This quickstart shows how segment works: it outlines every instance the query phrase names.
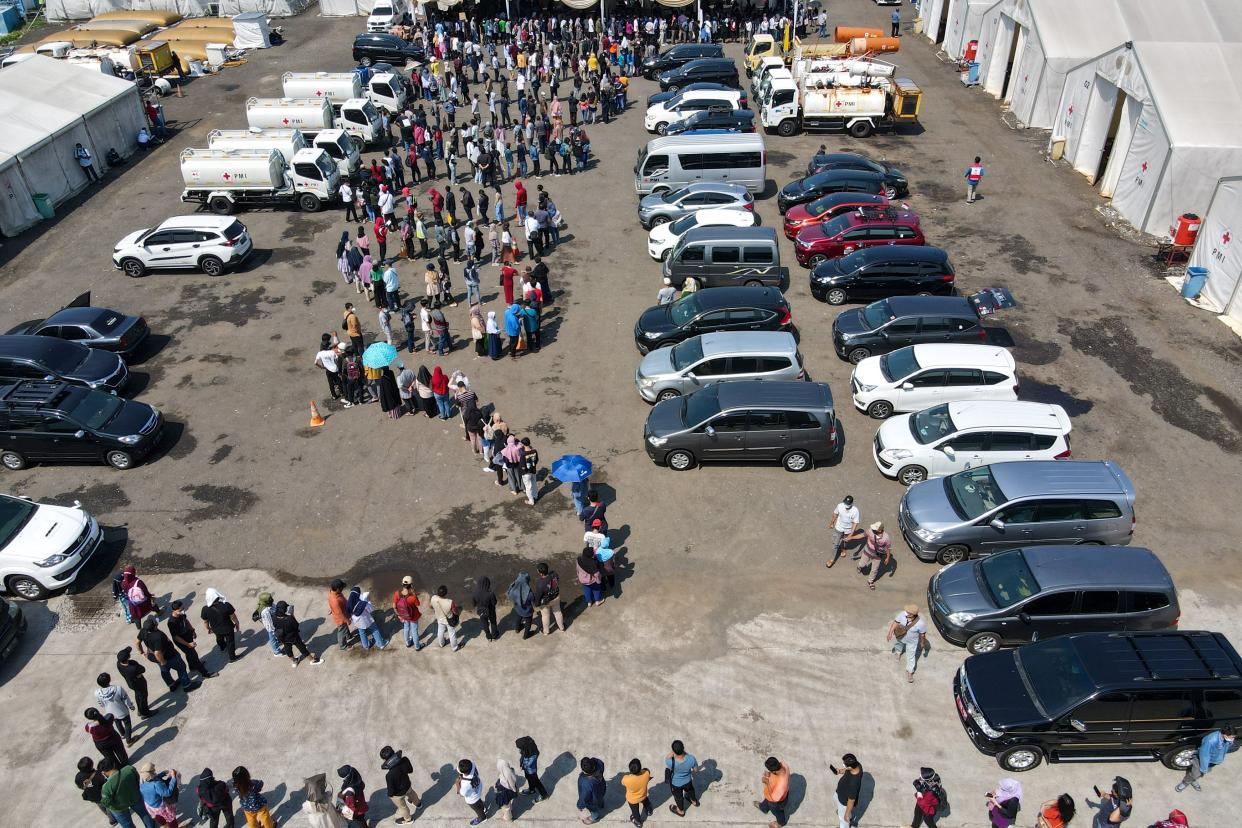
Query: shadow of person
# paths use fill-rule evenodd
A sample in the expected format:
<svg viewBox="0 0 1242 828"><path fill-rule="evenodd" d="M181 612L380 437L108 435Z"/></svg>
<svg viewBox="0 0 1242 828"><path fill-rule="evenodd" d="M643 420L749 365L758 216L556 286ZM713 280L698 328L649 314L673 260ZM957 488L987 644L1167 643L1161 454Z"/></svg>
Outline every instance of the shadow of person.
<svg viewBox="0 0 1242 828"><path fill-rule="evenodd" d="M420 794L423 804L423 810L427 809L439 802L454 788L457 776L457 772L454 765L446 763L439 770L429 773L433 782L432 786Z"/></svg>
<svg viewBox="0 0 1242 828"><path fill-rule="evenodd" d="M860 792L852 813L852 824L858 824L874 799L876 786L875 778L871 773L864 770L862 775Z"/></svg>
<svg viewBox="0 0 1242 828"><path fill-rule="evenodd" d="M807 779L801 774L790 772L788 794L786 800L786 817L792 816L798 809L805 797L807 788Z"/></svg>
<svg viewBox="0 0 1242 828"><path fill-rule="evenodd" d="M572 753L564 751L555 758L548 766L542 778L543 783L549 794L549 798L554 794L557 784L578 769L578 762Z"/></svg>
<svg viewBox="0 0 1242 828"><path fill-rule="evenodd" d="M708 759L700 762L700 769L696 772L694 777L696 790L700 798L711 786L720 782L724 777L723 773L719 768L717 761L713 759Z"/></svg>

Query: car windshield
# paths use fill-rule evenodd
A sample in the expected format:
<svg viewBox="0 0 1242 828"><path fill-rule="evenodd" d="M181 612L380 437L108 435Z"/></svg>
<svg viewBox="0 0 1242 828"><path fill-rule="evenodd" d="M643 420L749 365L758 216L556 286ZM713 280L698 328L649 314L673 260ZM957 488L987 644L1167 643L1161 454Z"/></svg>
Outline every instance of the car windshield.
<svg viewBox="0 0 1242 828"><path fill-rule="evenodd" d="M980 565L983 581L997 606L1006 608L1039 593L1040 587L1029 567L1021 550L1012 550L984 558Z"/></svg>
<svg viewBox="0 0 1242 828"><path fill-rule="evenodd" d="M671 223L669 228L673 236L678 237L682 235L697 224L698 220L698 213L692 213Z"/></svg>
<svg viewBox="0 0 1242 828"><path fill-rule="evenodd" d="M910 417L910 427L913 436L918 443L925 445L936 441L955 432L956 428L951 418L948 405L944 404L915 413Z"/></svg>
<svg viewBox="0 0 1242 828"><path fill-rule="evenodd" d="M91 325L97 332L105 334L113 332L120 324L124 318L122 314L112 311L105 311L96 316L92 321Z"/></svg>
<svg viewBox="0 0 1242 828"><path fill-rule="evenodd" d="M920 366L915 356L914 346L907 346L880 357L880 366L885 379L890 382L909 376L919 370Z"/></svg>
<svg viewBox="0 0 1242 828"><path fill-rule="evenodd" d="M122 400L115 396L101 392L90 392L82 395L80 400L69 413L73 420L79 425L92 430L98 430L111 420L120 411L124 404Z"/></svg>
<svg viewBox="0 0 1242 828"><path fill-rule="evenodd" d="M1064 638L1047 640L1026 646L1015 651L1015 660L1020 671L1025 677L1027 686L1034 692L1034 700L1046 717L1053 718L1089 697L1094 690L1094 686L1081 659L1070 641Z"/></svg>
<svg viewBox="0 0 1242 828"><path fill-rule="evenodd" d="M393 14L392 6L377 5L372 8L372 16L392 16Z"/></svg>
<svg viewBox="0 0 1242 828"><path fill-rule="evenodd" d="M1006 502L1006 498L987 465L962 471L946 478L945 488L954 509L963 519L972 520Z"/></svg>
<svg viewBox="0 0 1242 828"><path fill-rule="evenodd" d="M830 238L835 237L849 229L852 223L852 216L848 213L839 215L824 222L819 225L825 238Z"/></svg>
<svg viewBox="0 0 1242 828"><path fill-rule="evenodd" d="M863 308L861 312L863 319L870 330L876 330L882 325L893 319L894 315L887 298L870 304Z"/></svg>
<svg viewBox="0 0 1242 828"><path fill-rule="evenodd" d="M683 405L683 421L689 427L697 426L718 414L721 410L718 398L718 386L709 386L708 388L685 397Z"/></svg>
<svg viewBox="0 0 1242 828"><path fill-rule="evenodd" d="M6 496L0 496L0 549L4 548L21 530L37 508L36 504L17 498Z"/></svg>
<svg viewBox="0 0 1242 828"><path fill-rule="evenodd" d="M678 370L682 370L702 360L703 354L701 339L696 336L679 344L673 348L671 356L673 367Z"/></svg>
<svg viewBox="0 0 1242 828"><path fill-rule="evenodd" d="M47 348L42 355L42 361L47 368L54 373L62 375L70 373L84 363L91 353L90 349L83 346L63 347ZM65 346L71 343L64 343Z"/></svg>
<svg viewBox="0 0 1242 828"><path fill-rule="evenodd" d="M690 294L674 302L669 305L669 311L672 321L679 326L683 325L695 316L699 311L699 309L695 294Z"/></svg>

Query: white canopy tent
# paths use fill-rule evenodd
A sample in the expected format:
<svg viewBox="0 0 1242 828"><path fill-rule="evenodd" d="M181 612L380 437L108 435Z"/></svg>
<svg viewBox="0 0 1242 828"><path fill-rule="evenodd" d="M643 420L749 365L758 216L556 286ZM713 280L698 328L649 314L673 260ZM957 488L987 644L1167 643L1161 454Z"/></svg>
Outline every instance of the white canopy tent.
<svg viewBox="0 0 1242 828"><path fill-rule="evenodd" d="M943 45L945 52L955 59L961 58L965 53L967 44L972 40L979 40L983 16L1002 0L941 0L948 3Z"/></svg>
<svg viewBox="0 0 1242 828"><path fill-rule="evenodd" d="M34 205L31 192L22 173L18 159L14 156L0 151L0 233L11 236L37 223L41 218Z"/></svg>
<svg viewBox="0 0 1242 828"><path fill-rule="evenodd" d="M373 4L373 0L320 0L320 16L327 17L363 16L369 15Z"/></svg>
<svg viewBox="0 0 1242 828"><path fill-rule="evenodd" d="M270 17L287 17L302 13L310 4L311 0L47 0L46 13L49 21L56 22L84 20L105 12L120 10L164 10L176 12L184 17L229 16L252 12L261 12Z"/></svg>
<svg viewBox="0 0 1242 828"><path fill-rule="evenodd" d="M1242 323L1242 239L1235 236L1242 231L1242 175L1220 179L1206 211L1202 216L1202 224L1189 264L1209 269L1209 277L1202 296L1223 310L1223 314Z"/></svg>

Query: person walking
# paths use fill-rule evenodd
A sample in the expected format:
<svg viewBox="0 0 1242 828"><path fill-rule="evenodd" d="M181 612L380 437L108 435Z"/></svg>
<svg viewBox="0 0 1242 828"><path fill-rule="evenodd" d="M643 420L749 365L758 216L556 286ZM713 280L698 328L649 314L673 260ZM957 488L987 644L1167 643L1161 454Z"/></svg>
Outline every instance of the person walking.
<svg viewBox="0 0 1242 828"><path fill-rule="evenodd" d="M864 530L865 542L861 550L862 554L857 567L860 574L866 574L869 567L868 582L868 587L874 591L876 581L888 568L892 564L891 541L885 530L882 522L876 522Z"/></svg>
<svg viewBox="0 0 1242 828"><path fill-rule="evenodd" d="M891 15L891 36L896 38L901 36L901 17L899 9L894 9Z"/></svg>
<svg viewBox="0 0 1242 828"><path fill-rule="evenodd" d="M189 617L185 614L183 601L175 600L170 604L171 610L170 617L167 623L168 632L174 644L183 656L190 672L196 673L204 679L213 677L217 675L206 668L197 652L196 638L197 634Z"/></svg>
<svg viewBox="0 0 1242 828"><path fill-rule="evenodd" d="M144 719L152 715L148 700L148 687L145 677L145 668L137 661L131 658L133 648L125 647L118 651L116 663L118 672L124 679L132 694L139 717Z"/></svg>
<svg viewBox="0 0 1242 828"><path fill-rule="evenodd" d="M330 334L326 333L321 336L320 350L316 354L314 364L325 371L330 397L339 400L343 397L343 387L339 371L338 346L333 342Z"/></svg>
<svg viewBox="0 0 1242 828"><path fill-rule="evenodd" d="M153 596L144 581L137 576L136 569L133 565L128 565L122 570L120 586L120 590L128 605L131 620L140 631L143 627L144 621L149 614L156 613Z"/></svg>
<svg viewBox="0 0 1242 828"><path fill-rule="evenodd" d="M1202 738L1196 755L1192 760L1182 779L1175 787L1175 792L1181 792L1189 785L1196 791L1201 791L1199 780L1213 768L1224 762L1236 738L1236 729L1231 725L1226 725L1209 733Z"/></svg>
<svg viewBox="0 0 1242 828"><path fill-rule="evenodd" d="M282 647L282 655L290 659L295 668L299 666L302 661L309 657L313 666L317 666L323 663L322 658L311 654L301 634L299 624L293 613L293 607L284 601L276 602L273 612L273 621L275 634ZM294 656L294 650L298 651L299 655Z"/></svg>
<svg viewBox="0 0 1242 828"><path fill-rule="evenodd" d="M264 784L262 780L252 778L246 766L238 766L232 771L233 790L238 800L238 804L244 814L248 828L275 828L275 824L271 815L267 800L262 794Z"/></svg>
<svg viewBox="0 0 1242 828"><path fill-rule="evenodd" d="M146 811L156 822L165 828L178 828L179 823L176 814L176 801L181 779L179 771L172 769L157 772L153 762L148 761L139 769L140 791Z"/></svg>
<svg viewBox="0 0 1242 828"><path fill-rule="evenodd" d="M769 756L764 763L765 769L762 775L763 801L752 801L753 806L765 814L770 814L774 817L769 823L769 828L778 828L787 824L787 801L789 792L790 772L788 765L775 757Z"/></svg>
<svg viewBox="0 0 1242 828"><path fill-rule="evenodd" d="M344 306L342 328L347 334L357 354L361 354L364 348L364 341L362 333L360 321L355 311L352 303L347 302Z"/></svg>
<svg viewBox="0 0 1242 828"><path fill-rule="evenodd" d="M520 441L522 449L522 458L518 468L521 479L522 487L526 495L528 505L535 506L538 498L537 485L537 476L539 464L539 454L532 446L529 438L523 437Z"/></svg>
<svg viewBox="0 0 1242 828"><path fill-rule="evenodd" d="M185 662L175 649L171 639L160 630L154 617L148 617L138 638L140 653L152 657L159 667L161 676L170 692L179 688L186 691L193 689L186 667ZM176 681L172 678L174 672L177 676Z"/></svg>
<svg viewBox="0 0 1242 828"><path fill-rule="evenodd" d="M144 828L156 828L156 824L148 814L143 804L143 800L139 784L139 775L135 768L127 763L118 763L106 758L98 763L98 771L105 779L100 791L100 802L122 828L136 828L132 815L136 815Z"/></svg>
<svg viewBox="0 0 1242 828"><path fill-rule="evenodd" d="M1070 822L1076 813L1076 805L1073 797L1066 793L1062 793L1056 799L1045 801L1041 806L1037 822L1037 828L1065 828Z"/></svg>
<svg viewBox="0 0 1242 828"><path fill-rule="evenodd" d="M215 778L211 768L204 768L200 774L196 791L200 814L205 815L208 828L217 828L223 818L224 828L234 828L234 820L231 794L226 783Z"/></svg>
<svg viewBox="0 0 1242 828"><path fill-rule="evenodd" d="M90 736L94 746L104 760L109 760L119 767L129 764L129 758L125 747L125 742L114 725L114 717L110 714L101 713L98 708L87 708L84 713L86 720L84 729Z"/></svg>
<svg viewBox="0 0 1242 828"><path fill-rule="evenodd" d="M387 643L383 637L373 614L373 607L369 599L369 592L363 592L359 586L353 586L347 600L347 608L353 625L358 634L362 649L368 650L373 646L380 650L386 649Z"/></svg>
<svg viewBox="0 0 1242 828"><path fill-rule="evenodd" d="M832 773L838 777L836 788L836 800L839 828L852 828L854 820L854 810L861 792L863 767L853 753L847 753L842 756L843 767L839 769L830 763L829 768Z"/></svg>
<svg viewBox="0 0 1242 828"><path fill-rule="evenodd" d="M493 590L491 581L488 576L482 576L477 581L472 597L473 604L480 620L484 636L489 642L497 639L500 634L497 622L497 598Z"/></svg>
<svg viewBox="0 0 1242 828"><path fill-rule="evenodd" d="M975 156L972 164L968 166L964 174L967 184L967 203L974 203L977 199L977 189L981 181L985 174L985 169L980 156Z"/></svg>
<svg viewBox="0 0 1242 828"><path fill-rule="evenodd" d="M628 773L622 777L621 782L625 790L626 802L631 812L630 822L637 828L641 828L644 820L652 815L653 811L648 792L649 785L652 777L651 772L643 766L639 758L632 758L628 764Z"/></svg>
<svg viewBox="0 0 1242 828"><path fill-rule="evenodd" d="M380 749L381 768L385 773L386 793L397 812L396 824L404 824L413 822L414 818L409 806L411 802L416 810L422 807L422 802L418 792L414 790L411 778L414 769L409 758L404 756L402 752L387 745Z"/></svg>
<svg viewBox="0 0 1242 828"><path fill-rule="evenodd" d="M595 550L589 546L584 546L582 551L576 560L576 573L583 592L584 599L588 608L594 607L602 604L605 600L602 593L602 574L600 565L595 555Z"/></svg>
<svg viewBox="0 0 1242 828"><path fill-rule="evenodd" d="M1015 824L1017 815L1021 808L1022 789L1020 784L1016 779L1006 778L999 781L994 791L989 791L986 795L987 812L991 828L1008 828Z"/></svg>
<svg viewBox="0 0 1242 828"><path fill-rule="evenodd" d="M852 495L846 495L834 510L830 541L830 557L826 563L826 567L830 568L834 566L845 546L853 537L860 520L860 514L858 509L854 504L854 499Z"/></svg>
<svg viewBox="0 0 1242 828"><path fill-rule="evenodd" d="M442 648L448 643L454 652L460 649L461 644L457 639L457 628L460 616L458 607L448 596L447 586L441 584L437 589L435 594L429 601L437 626L435 642Z"/></svg>
<svg viewBox="0 0 1242 828"><path fill-rule="evenodd" d="M236 649L236 633L240 628L235 609L220 592L213 588L207 588L205 595L205 605L200 613L205 629L215 636L217 649L226 654L229 662L236 662L239 658Z"/></svg>
<svg viewBox="0 0 1242 828"><path fill-rule="evenodd" d="M534 617L534 602L529 573L521 570L508 588L506 594L513 606L515 631L522 634L522 641L530 638L534 633L533 629Z"/></svg>
<svg viewBox="0 0 1242 828"><path fill-rule="evenodd" d="M132 745L135 740L130 712L136 707L123 687L113 684L110 673L104 672L97 676L98 688L95 693L98 707L105 715L110 717L120 735L124 740L127 747Z"/></svg>
<svg viewBox="0 0 1242 828"><path fill-rule="evenodd" d="M920 617L918 605L910 604L895 616L887 631L886 640L892 642L892 651L900 661L904 656L908 682L913 682L919 656L929 652L929 646L926 639L927 627L925 620Z"/></svg>
<svg viewBox="0 0 1242 828"><path fill-rule="evenodd" d="M497 762L497 780L494 785L495 803L503 821L512 821L513 817L512 807L517 795L518 784L517 776L513 768L507 760L500 758Z"/></svg>
<svg viewBox="0 0 1242 828"><path fill-rule="evenodd" d="M457 792L475 815L475 819L471 819L470 826L476 826L482 823L487 817L483 786L475 764L471 760L463 758L457 764L457 779L456 784Z"/></svg>
<svg viewBox="0 0 1242 828"><path fill-rule="evenodd" d="M346 582L338 578L331 582L328 595L328 601L330 616L335 625L335 633L339 649L346 650L351 643L350 620L346 611L347 599L344 593Z"/></svg>
<svg viewBox="0 0 1242 828"><path fill-rule="evenodd" d="M1092 828L1109 828L1123 823L1131 817L1133 803L1133 792L1131 783L1124 777L1116 776L1107 794L1101 794L1098 786L1094 789L1097 795L1101 797L1100 801L1096 804L1097 811L1092 823ZM1008 828L1002 825L996 828Z"/></svg>
<svg viewBox="0 0 1242 828"><path fill-rule="evenodd" d="M369 821L366 816L369 809L368 801L365 790L365 785L359 773L353 766L346 764L337 769L337 774L342 780L339 794L342 802L341 813L345 817L350 828L369 828Z"/></svg>
<svg viewBox="0 0 1242 828"><path fill-rule="evenodd" d="M395 614L401 622L406 648L413 647L418 651L423 648L420 640L419 621L421 617L420 603L417 592L414 588L412 575L403 577L400 587L393 595L392 603Z"/></svg>
<svg viewBox="0 0 1242 828"><path fill-rule="evenodd" d="M665 781L669 785L674 804L669 806L669 810L680 817L684 817L687 803L698 807L700 803L693 783L693 774L699 767L695 756L687 752L681 740L674 740L671 745L671 752L665 757Z"/></svg>
<svg viewBox="0 0 1242 828"><path fill-rule="evenodd" d="M911 824L908 828L919 828L924 824L931 828L937 828L938 815L947 803L947 798L943 789L940 778L933 768L921 767L919 778L913 781L915 804Z"/></svg>
<svg viewBox="0 0 1242 828"><path fill-rule="evenodd" d="M477 254L468 259L464 267L463 278L466 288L466 301L468 305L475 306L482 304L482 297L480 287L480 278Z"/></svg>

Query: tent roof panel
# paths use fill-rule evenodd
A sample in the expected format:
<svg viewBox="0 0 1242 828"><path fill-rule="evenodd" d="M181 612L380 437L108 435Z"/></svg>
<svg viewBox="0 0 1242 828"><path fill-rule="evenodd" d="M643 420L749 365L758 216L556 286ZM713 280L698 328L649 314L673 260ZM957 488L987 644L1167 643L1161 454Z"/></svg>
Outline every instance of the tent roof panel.
<svg viewBox="0 0 1242 828"><path fill-rule="evenodd" d="M1045 55L1048 59L1065 58L1084 60L1096 56L1117 46L1129 39L1124 19L1117 0L1093 0L1085 3L1081 0L1028 0L1028 6Z"/></svg>
<svg viewBox="0 0 1242 828"><path fill-rule="evenodd" d="M1130 36L1121 40L1159 42L1242 42L1242 6L1235 0L1176 0L1175 4L1167 0L1117 0ZM1083 3L1084 9L1093 4Z"/></svg>
<svg viewBox="0 0 1242 828"><path fill-rule="evenodd" d="M1242 44L1136 42L1134 49L1171 144L1185 146L1222 147L1242 147Z"/></svg>

